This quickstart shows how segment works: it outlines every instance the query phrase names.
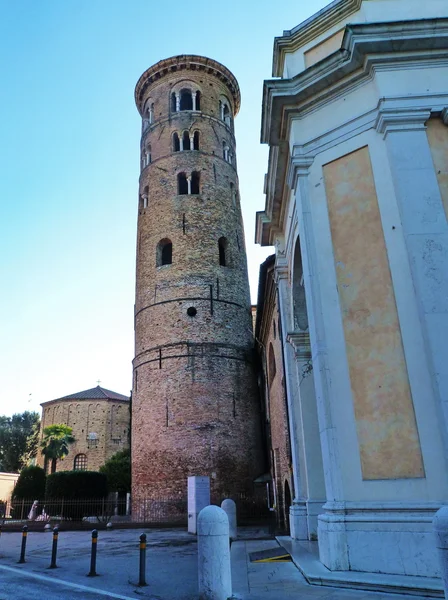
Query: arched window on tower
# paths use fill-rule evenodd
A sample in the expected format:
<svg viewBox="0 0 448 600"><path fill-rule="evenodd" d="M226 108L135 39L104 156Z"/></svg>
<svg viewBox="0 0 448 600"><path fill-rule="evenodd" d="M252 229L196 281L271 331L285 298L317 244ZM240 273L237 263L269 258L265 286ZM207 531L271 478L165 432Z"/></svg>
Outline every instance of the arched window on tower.
<svg viewBox="0 0 448 600"><path fill-rule="evenodd" d="M178 194L181 195L185 195L189 193L188 187L188 183L186 173L183 172L178 174Z"/></svg>
<svg viewBox="0 0 448 600"><path fill-rule="evenodd" d="M158 267L172 264L172 242L168 238L164 238L158 243L156 253L156 266Z"/></svg>
<svg viewBox="0 0 448 600"><path fill-rule="evenodd" d="M145 209L148 207L149 188L146 186L143 191L143 192L140 197L140 208Z"/></svg>
<svg viewBox="0 0 448 600"><path fill-rule="evenodd" d="M200 135L198 130L197 129L194 133L193 142L194 150L199 150L199 139Z"/></svg>
<svg viewBox="0 0 448 600"><path fill-rule="evenodd" d="M151 145L146 145L143 151L142 160L142 167L143 169L148 166L151 162Z"/></svg>
<svg viewBox="0 0 448 600"><path fill-rule="evenodd" d="M219 265L222 266L229 266L228 253L228 242L227 238L223 237L222 237L218 239L219 261Z"/></svg>
<svg viewBox="0 0 448 600"><path fill-rule="evenodd" d="M86 471L87 469L87 458L86 454L79 454L75 456L73 469L75 470L79 470Z"/></svg>
<svg viewBox="0 0 448 600"><path fill-rule="evenodd" d="M177 112L177 107L176 94L173 92L171 95L171 112Z"/></svg>
<svg viewBox="0 0 448 600"><path fill-rule="evenodd" d="M184 131L183 134L182 138L183 144L183 150L190 150L190 136L188 131Z"/></svg>
<svg viewBox="0 0 448 600"><path fill-rule="evenodd" d="M231 125L231 121L230 110L228 104L224 104L223 119L227 126L230 127Z"/></svg>
<svg viewBox="0 0 448 600"><path fill-rule="evenodd" d="M275 378L276 372L276 364L274 350L272 344L272 343L269 344L268 359L268 367L269 385L271 385L274 378Z"/></svg>
<svg viewBox="0 0 448 600"><path fill-rule="evenodd" d="M191 177L191 189L190 193L193 194L200 194L200 173L196 171L193 171Z"/></svg>
<svg viewBox="0 0 448 600"><path fill-rule="evenodd" d="M192 94L190 89L182 89L180 93L180 109L181 111L188 110L193 110L193 103Z"/></svg>
<svg viewBox="0 0 448 600"><path fill-rule="evenodd" d="M200 111L201 109L200 103L201 99L201 92L199 91L196 92L195 101L195 110Z"/></svg>
<svg viewBox="0 0 448 600"><path fill-rule="evenodd" d="M229 105L227 100L223 99L219 101L219 111L221 120L225 122L225 124L229 127L231 127L231 115Z"/></svg>
<svg viewBox="0 0 448 600"><path fill-rule="evenodd" d="M173 152L177 152L180 151L180 147L179 134L178 136L177 132L174 132L172 137L173 143Z"/></svg>

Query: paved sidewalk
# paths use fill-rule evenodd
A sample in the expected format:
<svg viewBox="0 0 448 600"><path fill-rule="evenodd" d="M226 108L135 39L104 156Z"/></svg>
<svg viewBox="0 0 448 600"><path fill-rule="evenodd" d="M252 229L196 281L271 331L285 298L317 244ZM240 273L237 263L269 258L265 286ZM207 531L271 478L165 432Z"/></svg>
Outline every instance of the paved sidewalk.
<svg viewBox="0 0 448 600"><path fill-rule="evenodd" d="M240 541L232 544L232 567L233 587L236 597L245 600L333 600L428 600L427 597L415 595L387 594L357 590L337 588L318 585L309 585L299 570L292 562L278 563L251 563L249 554L261 550L278 547L278 543L274 540L255 540L253 541Z"/></svg>
<svg viewBox="0 0 448 600"><path fill-rule="evenodd" d="M116 598L126 600L141 598L152 600L197 600L197 539L180 529L144 530L147 535L147 587L138 587L139 541L140 530L99 531L97 572L101 575L93 578L86 577L90 564L90 532L60 532L59 539L57 569L47 569L50 563L52 539L51 533L28 533L26 563L22 565L17 564L20 553L21 533L2 533L0 540L0 600L28 600L35 597L45 600L100 600ZM242 539L232 544L232 570L234 597L240 600L320 600L423 600L422 596L403 596L308 585L301 573L293 563L250 563L249 553L278 546L277 541L262 539L263 531L242 531ZM260 538L255 540L246 539L255 534Z"/></svg>

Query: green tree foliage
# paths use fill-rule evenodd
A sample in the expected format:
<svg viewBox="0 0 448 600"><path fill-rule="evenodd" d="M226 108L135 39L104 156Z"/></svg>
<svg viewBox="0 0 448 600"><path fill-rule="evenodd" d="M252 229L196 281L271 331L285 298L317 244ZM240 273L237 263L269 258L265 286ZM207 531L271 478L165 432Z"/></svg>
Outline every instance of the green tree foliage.
<svg viewBox="0 0 448 600"><path fill-rule="evenodd" d="M40 500L44 498L45 492L46 477L43 468L36 466L23 467L13 492L13 500L23 499L30 500Z"/></svg>
<svg viewBox="0 0 448 600"><path fill-rule="evenodd" d="M46 499L55 499L66 498L71 500L95 498L103 498L107 496L108 490L107 478L104 474L93 471L62 471L47 476L46 483Z"/></svg>
<svg viewBox="0 0 448 600"><path fill-rule="evenodd" d="M131 485L131 469L130 450L126 449L116 453L100 468L100 472L106 475L110 492L111 491L115 491L123 494L130 491Z"/></svg>
<svg viewBox="0 0 448 600"><path fill-rule="evenodd" d="M24 467L34 465L34 460L37 456L39 450L40 428L40 419L35 422L33 426L30 434L27 439L26 448L24 453L22 456L22 463Z"/></svg>
<svg viewBox="0 0 448 600"><path fill-rule="evenodd" d="M42 453L46 460L51 460L51 474L55 473L57 460L62 460L68 455L70 445L74 443L75 439L72 434L72 428L64 424L54 424L44 428L43 433L43 438L41 443Z"/></svg>
<svg viewBox="0 0 448 600"><path fill-rule="evenodd" d="M28 457L33 458L36 454L33 455L32 444L30 439L39 429L39 414L35 412L25 411L26 412L14 414L12 417L0 416L0 471L9 472L19 472L21 468L27 464Z"/></svg>
<svg viewBox="0 0 448 600"><path fill-rule="evenodd" d="M78 520L85 516L97 516L102 514L103 508L108 503L103 500L107 497L108 489L106 476L98 472L90 471L62 471L47 476L46 487L46 505L51 514L62 514L66 518Z"/></svg>

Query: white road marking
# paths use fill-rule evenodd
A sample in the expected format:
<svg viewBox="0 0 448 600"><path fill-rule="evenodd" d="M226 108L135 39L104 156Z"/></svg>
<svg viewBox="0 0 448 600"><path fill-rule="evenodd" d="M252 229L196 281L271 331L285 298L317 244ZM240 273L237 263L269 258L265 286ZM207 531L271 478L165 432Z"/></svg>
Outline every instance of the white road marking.
<svg viewBox="0 0 448 600"><path fill-rule="evenodd" d="M28 572L22 569L4 566L5 565L0 565L0 569L32 578L42 581L49 582L58 584L75 589L86 591L111 598L115 598L121 600L135 600L135 597L130 597L117 594L96 588L93 588L79 584L77 584L60 579Z"/></svg>

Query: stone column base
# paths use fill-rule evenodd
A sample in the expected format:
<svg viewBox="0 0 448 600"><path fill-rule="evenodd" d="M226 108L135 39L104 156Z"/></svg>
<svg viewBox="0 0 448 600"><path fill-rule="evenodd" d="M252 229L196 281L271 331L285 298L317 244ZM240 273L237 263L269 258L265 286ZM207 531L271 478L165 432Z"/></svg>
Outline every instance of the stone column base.
<svg viewBox="0 0 448 600"><path fill-rule="evenodd" d="M292 539L299 540L308 540L308 531L307 512L306 505L304 501L300 501L294 500L292 505L290 507L290 534Z"/></svg>
<svg viewBox="0 0 448 600"><path fill-rule="evenodd" d="M348 570L375 573L429 577L441 577L432 526L432 520L440 505L433 503L380 503L328 502L323 507L324 513L318 516L318 540L320 561L331 571L344 571Z"/></svg>

